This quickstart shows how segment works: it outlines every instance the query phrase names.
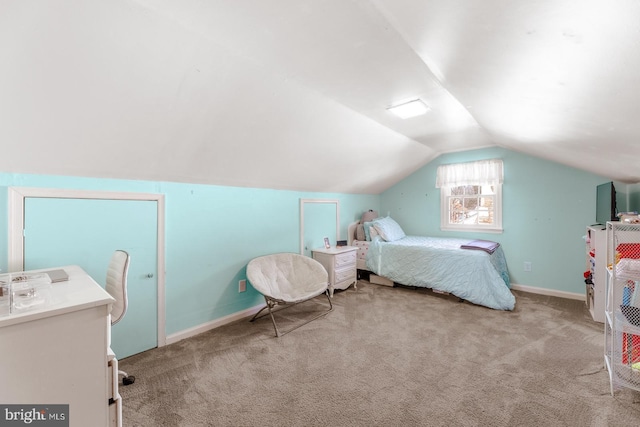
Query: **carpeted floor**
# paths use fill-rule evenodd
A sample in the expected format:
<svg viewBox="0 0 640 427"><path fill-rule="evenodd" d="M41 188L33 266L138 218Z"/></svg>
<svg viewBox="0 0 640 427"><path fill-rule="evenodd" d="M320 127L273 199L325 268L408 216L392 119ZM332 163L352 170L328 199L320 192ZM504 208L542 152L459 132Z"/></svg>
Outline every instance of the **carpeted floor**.
<svg viewBox="0 0 640 427"><path fill-rule="evenodd" d="M278 339L268 316L253 323L242 320L159 349L152 350L120 361L122 369L136 376L135 384L121 388L125 426L559 426L640 426L640 393L624 389L611 396L608 375L603 366L603 324L591 321L583 302L514 291L518 304L513 312L498 311L457 301L454 297L438 295L423 289L390 288L360 281L357 291L352 288L334 295L334 312ZM320 297L314 301L288 309L277 315L283 330L312 311L326 309L326 298Z"/></svg>

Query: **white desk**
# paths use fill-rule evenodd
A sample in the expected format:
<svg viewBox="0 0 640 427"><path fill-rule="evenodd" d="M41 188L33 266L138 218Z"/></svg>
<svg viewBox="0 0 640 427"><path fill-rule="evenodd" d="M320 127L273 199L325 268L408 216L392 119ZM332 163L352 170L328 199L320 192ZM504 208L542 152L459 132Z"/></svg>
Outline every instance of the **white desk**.
<svg viewBox="0 0 640 427"><path fill-rule="evenodd" d="M70 427L120 425L121 419L114 419L115 410L109 406L109 398L116 400L119 396L117 388L117 362L113 356L109 356L110 306L114 299L78 266L60 267L69 274L69 281L51 284L51 300L42 306L26 311L0 317L0 402L4 404L69 404L69 415ZM116 366L115 387L113 381L112 363Z"/></svg>

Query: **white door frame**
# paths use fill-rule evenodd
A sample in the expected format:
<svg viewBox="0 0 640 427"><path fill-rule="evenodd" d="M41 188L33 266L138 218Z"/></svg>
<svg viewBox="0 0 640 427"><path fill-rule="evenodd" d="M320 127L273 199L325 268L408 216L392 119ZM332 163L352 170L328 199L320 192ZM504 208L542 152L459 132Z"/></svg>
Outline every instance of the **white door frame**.
<svg viewBox="0 0 640 427"><path fill-rule="evenodd" d="M8 213L9 217L8 242L8 272L22 271L24 267L24 205L26 197L45 198L116 200L155 201L157 205L157 277L158 347L166 345L165 321L165 194L120 192L43 188L19 187L8 187Z"/></svg>

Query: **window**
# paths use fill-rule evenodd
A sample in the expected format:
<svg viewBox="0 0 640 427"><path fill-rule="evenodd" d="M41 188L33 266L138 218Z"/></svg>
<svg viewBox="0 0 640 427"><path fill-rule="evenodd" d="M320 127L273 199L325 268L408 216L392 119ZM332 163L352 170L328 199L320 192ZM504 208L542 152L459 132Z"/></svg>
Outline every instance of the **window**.
<svg viewBox="0 0 640 427"><path fill-rule="evenodd" d="M441 226L443 230L468 231L502 232L502 197L503 163L498 159L456 164L442 165L438 167L436 185L441 191Z"/></svg>

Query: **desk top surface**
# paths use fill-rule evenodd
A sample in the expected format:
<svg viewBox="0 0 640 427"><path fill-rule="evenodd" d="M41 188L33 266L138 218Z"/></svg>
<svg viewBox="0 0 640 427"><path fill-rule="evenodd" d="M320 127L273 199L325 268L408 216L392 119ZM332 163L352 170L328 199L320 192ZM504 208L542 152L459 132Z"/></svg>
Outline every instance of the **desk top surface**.
<svg viewBox="0 0 640 427"><path fill-rule="evenodd" d="M115 300L80 267L72 265L68 266L29 271L28 273L42 272L57 269L62 269L70 276L67 281L51 283L47 300L44 304L37 307L16 311L4 316L0 316L0 328L20 323L63 314L92 307L111 304Z"/></svg>

